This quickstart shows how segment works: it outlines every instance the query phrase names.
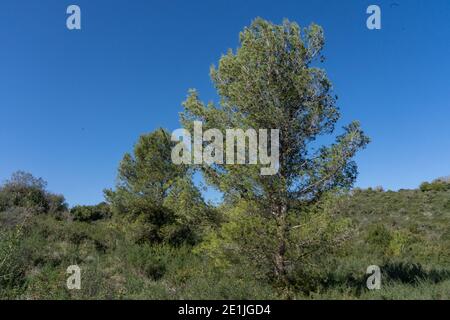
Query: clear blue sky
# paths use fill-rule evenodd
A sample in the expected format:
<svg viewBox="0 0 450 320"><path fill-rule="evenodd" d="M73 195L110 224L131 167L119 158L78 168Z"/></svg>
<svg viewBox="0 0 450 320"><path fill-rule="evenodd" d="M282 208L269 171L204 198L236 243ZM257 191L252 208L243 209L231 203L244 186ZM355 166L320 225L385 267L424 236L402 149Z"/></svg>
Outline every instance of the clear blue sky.
<svg viewBox="0 0 450 320"><path fill-rule="evenodd" d="M258 16L280 23L285 17L305 26L314 21L324 27L327 40L325 67L334 84L343 116L340 126L357 118L373 141L357 158L360 174L356 185L364 187L381 185L388 189L413 188L423 181L450 174L450 0L404 0L266 1L258 0L152 1L48 0L42 1L2 0L0 7L0 179L4 180L19 169L28 171L47 180L51 191L64 194L70 204L92 204L103 200L102 189L114 186L118 164L124 153L131 150L139 135L161 126L172 130L179 127L178 114L188 89L195 86L205 100L214 99L215 95L209 77L209 68L227 49L238 46L238 32ZM366 27L366 8L371 4L379 4L382 10L382 31L369 31ZM66 30L66 7L71 4L80 5L82 12L82 31Z"/></svg>

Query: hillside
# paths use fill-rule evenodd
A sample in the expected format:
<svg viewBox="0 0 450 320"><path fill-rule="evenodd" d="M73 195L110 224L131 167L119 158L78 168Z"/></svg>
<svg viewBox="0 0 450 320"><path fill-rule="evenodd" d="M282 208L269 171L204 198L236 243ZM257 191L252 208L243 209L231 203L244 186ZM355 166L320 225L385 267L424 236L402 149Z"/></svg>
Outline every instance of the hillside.
<svg viewBox="0 0 450 320"><path fill-rule="evenodd" d="M252 265L233 264L220 268L201 250L202 244L169 245L136 241L136 226L117 216L109 214L107 203L94 207L76 207L70 211L66 209L38 211L27 202L23 203L16 201L17 206L3 207L0 217L1 236L0 249L0 298L39 299L217 299L253 299L285 298L285 294L267 281L257 277L258 271ZM337 299L450 299L450 190L425 191L417 190L402 190L398 192L357 189L334 198L331 205L333 218L350 220L351 231L341 250L324 255L307 274L298 273L298 285L289 292L290 298ZM82 268L82 290L69 291L66 287L66 267L76 263ZM370 291L366 288L366 268L370 265L379 265L382 273L382 286L380 290ZM4 201L5 191L3 187L1 194ZM50 194L46 194L48 199L55 199Z"/></svg>

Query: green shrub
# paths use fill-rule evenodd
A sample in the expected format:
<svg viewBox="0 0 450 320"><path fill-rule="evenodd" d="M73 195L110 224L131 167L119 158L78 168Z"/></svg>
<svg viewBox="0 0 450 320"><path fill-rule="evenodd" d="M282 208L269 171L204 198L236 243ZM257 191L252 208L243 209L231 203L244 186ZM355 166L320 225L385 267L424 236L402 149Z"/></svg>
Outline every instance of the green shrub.
<svg viewBox="0 0 450 320"><path fill-rule="evenodd" d="M146 244L140 246L133 246L128 250L127 259L136 271L153 280L157 280L163 277L166 271L167 261L167 252L165 247L156 247Z"/></svg>
<svg viewBox="0 0 450 320"><path fill-rule="evenodd" d="M30 174L22 171L18 171L12 175L11 179L7 181L0 188L0 212L11 208L20 207L28 209L36 213L40 214L44 213L55 214L61 213L67 209L67 205L63 196L50 193L46 189L47 183L41 178L36 178Z"/></svg>
<svg viewBox="0 0 450 320"><path fill-rule="evenodd" d="M21 250L20 242L23 236L21 228L17 227L16 229L0 232L0 298L12 298L21 292L22 289L25 284L25 272L27 265Z"/></svg>
<svg viewBox="0 0 450 320"><path fill-rule="evenodd" d="M437 192L450 190L450 181L447 179L440 178L442 179L437 179L430 183L429 182L425 182L420 185L420 189L422 192L437 191Z"/></svg>
<svg viewBox="0 0 450 320"><path fill-rule="evenodd" d="M104 202L94 206L77 206L73 207L70 211L71 217L76 221L86 222L90 222L108 218L112 217L111 216L111 212L110 208L108 204Z"/></svg>

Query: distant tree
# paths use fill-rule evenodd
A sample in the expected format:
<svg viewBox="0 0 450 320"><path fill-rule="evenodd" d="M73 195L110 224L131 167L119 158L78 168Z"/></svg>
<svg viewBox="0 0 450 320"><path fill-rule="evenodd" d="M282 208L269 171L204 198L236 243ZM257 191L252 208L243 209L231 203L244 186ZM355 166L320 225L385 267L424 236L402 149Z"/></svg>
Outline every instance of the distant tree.
<svg viewBox="0 0 450 320"><path fill-rule="evenodd" d="M30 210L35 213L46 213L55 214L67 210L67 205L63 196L51 193L46 190L47 184L42 178L35 178L32 174L21 171L14 172L10 180L7 180L0 188L0 212L13 208L25 208Z"/></svg>
<svg viewBox="0 0 450 320"><path fill-rule="evenodd" d="M71 209L70 213L74 221L90 222L107 218L111 217L111 213L110 206L105 202L92 206L76 206Z"/></svg>
<svg viewBox="0 0 450 320"><path fill-rule="evenodd" d="M336 123L340 116L332 90L332 85L324 70L317 67L317 63L324 60L322 52L325 42L322 28L314 24L303 30L296 24L286 20L283 24L277 25L261 19L257 19L240 34L240 46L235 52L231 50L220 59L218 67L211 67L211 77L220 97L220 105L204 104L195 90L191 90L184 104L185 109L181 116L184 127L192 131L194 120L202 121L205 129L216 128L223 130L229 128L277 129L281 130L279 148L280 160L278 174L271 176L261 176L260 171L261 166L254 166L218 164L201 166L207 181L224 192L226 200L232 203L243 201L251 204L253 213L273 222L274 228L267 235L275 245L269 254L276 279L285 284L288 280L288 271L292 266L287 253L293 233L302 232L302 227L292 225L302 206L317 201L324 194L333 189L351 187L357 175L357 168L352 159L356 152L366 146L369 141L356 121L344 127L344 132L338 136L334 144L314 149L312 144L321 136L333 133ZM260 251L254 257L262 256Z"/></svg>
<svg viewBox="0 0 450 320"><path fill-rule="evenodd" d="M428 182L424 182L419 186L421 187L419 187L422 192L432 191L431 190L431 184Z"/></svg>
<svg viewBox="0 0 450 320"><path fill-rule="evenodd" d="M198 235L197 230L202 223L206 224L208 222L200 220L207 215L209 208L203 200L198 190L192 182L192 171L187 167L173 164L171 157L172 148L175 143L171 141L171 137L169 133L161 128L151 133L140 137L134 148L133 156L128 153L124 155L119 167L116 190L105 190L105 196L115 214L129 218L136 228L134 232L136 241L169 242L175 244L186 242L192 243L196 241Z"/></svg>
<svg viewBox="0 0 450 320"><path fill-rule="evenodd" d="M436 179L430 183L428 182L424 182L420 185L420 189L422 192L435 191L445 191L450 190L450 178L448 177L444 177Z"/></svg>

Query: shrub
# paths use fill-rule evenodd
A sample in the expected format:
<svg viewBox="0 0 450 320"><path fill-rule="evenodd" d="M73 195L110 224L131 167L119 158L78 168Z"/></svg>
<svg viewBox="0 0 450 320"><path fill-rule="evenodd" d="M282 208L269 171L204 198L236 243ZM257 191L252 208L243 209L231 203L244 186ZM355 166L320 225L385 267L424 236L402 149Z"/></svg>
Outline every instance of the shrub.
<svg viewBox="0 0 450 320"><path fill-rule="evenodd" d="M111 218L111 212L110 207L107 203L103 202L94 206L77 206L73 207L70 211L71 217L76 221L86 222L90 222L102 219Z"/></svg>
<svg viewBox="0 0 450 320"><path fill-rule="evenodd" d="M7 181L0 188L0 212L11 208L18 207L29 209L38 214L46 213L55 214L59 213L67 209L67 205L63 196L50 193L46 189L47 183L41 178L36 178L32 175L22 171L18 171L12 175L11 179Z"/></svg>
<svg viewBox="0 0 450 320"><path fill-rule="evenodd" d="M26 266L20 245L20 241L23 235L21 227L18 227L13 230L3 231L0 235L0 297L12 298L20 292L25 283L25 278L24 278Z"/></svg>
<svg viewBox="0 0 450 320"><path fill-rule="evenodd" d="M143 275L153 280L157 280L163 277L165 273L167 264L167 250L170 250L162 246L157 246L155 247L147 244L140 246L133 246L128 250L127 259L135 269L137 271Z"/></svg>
<svg viewBox="0 0 450 320"><path fill-rule="evenodd" d="M437 179L430 183L429 182L425 182L420 185L420 189L422 192L437 191L445 191L450 190L450 181L446 178L439 178L441 179Z"/></svg>

